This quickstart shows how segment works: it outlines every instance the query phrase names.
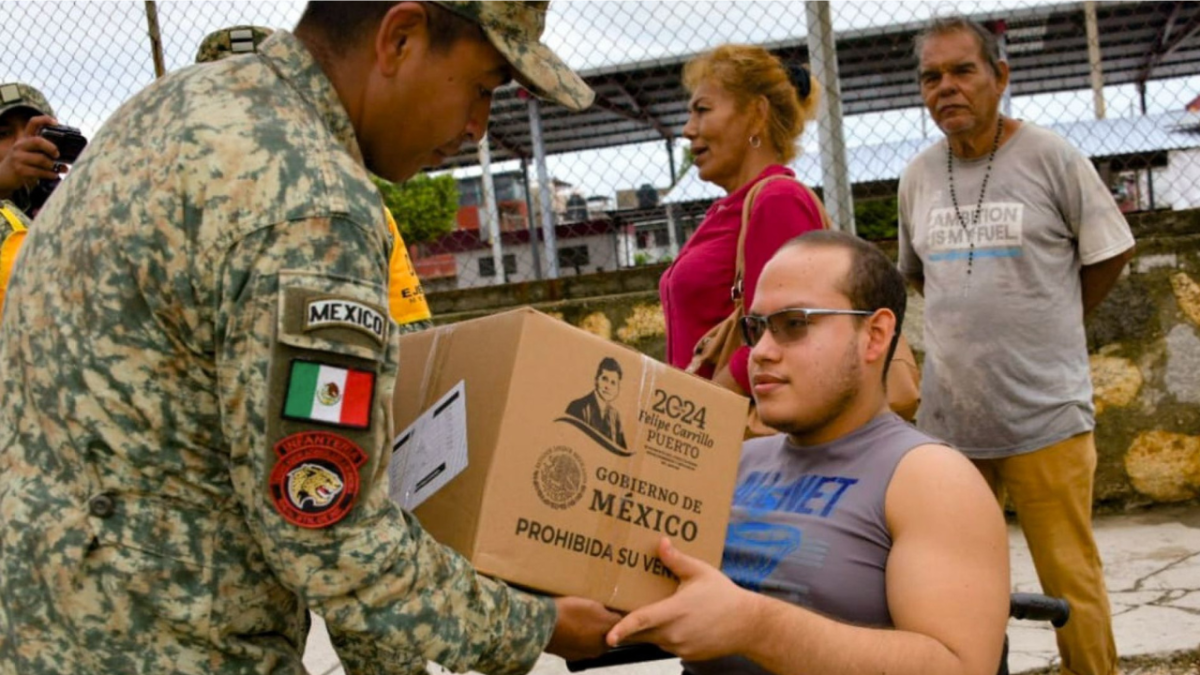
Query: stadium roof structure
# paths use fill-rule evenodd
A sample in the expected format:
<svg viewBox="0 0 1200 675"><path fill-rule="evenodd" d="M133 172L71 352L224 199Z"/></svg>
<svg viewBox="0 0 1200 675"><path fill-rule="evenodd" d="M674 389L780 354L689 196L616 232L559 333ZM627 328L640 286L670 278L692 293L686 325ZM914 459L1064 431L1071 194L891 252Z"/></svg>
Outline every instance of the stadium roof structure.
<svg viewBox="0 0 1200 675"><path fill-rule="evenodd" d="M597 93L596 103L589 110L574 114L557 105L541 103L542 135L547 155L644 142L675 142L686 120L688 96L681 83L682 67L694 54L585 70L580 73ZM1166 79L1200 72L1200 2L1102 2L1095 5L1101 44L1102 70L1106 86ZM1084 2L1072 2L1005 11L974 14L970 17L988 25L1003 23L1012 73L1010 91L1017 96L1090 88ZM852 115L920 106L912 41L925 22L914 22L840 32L836 34L843 114ZM488 132L493 161L533 158L528 106L516 86L497 91ZM805 36L763 45L789 62L809 62ZM446 168L478 164L475 147L467 146L445 163Z"/></svg>
<svg viewBox="0 0 1200 675"><path fill-rule="evenodd" d="M1063 137L1087 157L1097 160L1196 148L1200 147L1200 113L1179 112L1139 117L1081 121L1046 126ZM898 180L905 166L921 151L945 138L938 131L935 136L874 145L866 145L846 148L848 174L851 185ZM694 168L686 173L662 200L665 205L716 199L725 195L724 191L716 185L701 180ZM821 187L822 179L819 153L804 153L791 162L790 166L802 182L813 187Z"/></svg>

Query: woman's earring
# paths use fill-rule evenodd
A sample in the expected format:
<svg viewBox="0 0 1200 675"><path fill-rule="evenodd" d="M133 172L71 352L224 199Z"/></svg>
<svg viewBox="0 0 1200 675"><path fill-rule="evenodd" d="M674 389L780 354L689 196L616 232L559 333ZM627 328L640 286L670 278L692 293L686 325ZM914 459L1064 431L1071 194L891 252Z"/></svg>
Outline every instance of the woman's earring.
<svg viewBox="0 0 1200 675"><path fill-rule="evenodd" d="M753 135L749 138L749 145L753 148L757 148L761 146L761 140L757 134Z"/></svg>

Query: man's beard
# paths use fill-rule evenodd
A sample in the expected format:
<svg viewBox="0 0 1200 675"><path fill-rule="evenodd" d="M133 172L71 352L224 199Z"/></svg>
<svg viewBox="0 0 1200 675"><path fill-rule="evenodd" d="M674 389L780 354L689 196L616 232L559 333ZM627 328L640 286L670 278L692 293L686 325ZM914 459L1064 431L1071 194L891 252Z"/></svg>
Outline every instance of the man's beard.
<svg viewBox="0 0 1200 675"><path fill-rule="evenodd" d="M808 410L789 411L783 419L775 420L765 417L760 409L760 416L763 422L781 432L797 436L806 436L827 426L838 416L843 413L859 395L862 365L858 358L858 342L857 338L849 344L843 354L839 370L840 376L835 381L835 389L827 394L827 400L816 407Z"/></svg>

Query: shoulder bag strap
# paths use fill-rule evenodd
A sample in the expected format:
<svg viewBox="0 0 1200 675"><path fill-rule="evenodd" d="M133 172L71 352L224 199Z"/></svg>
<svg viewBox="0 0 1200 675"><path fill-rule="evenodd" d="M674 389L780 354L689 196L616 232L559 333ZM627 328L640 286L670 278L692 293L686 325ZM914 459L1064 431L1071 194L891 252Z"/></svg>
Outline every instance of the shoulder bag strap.
<svg viewBox="0 0 1200 675"><path fill-rule="evenodd" d="M742 208L741 223L736 252L736 271L733 285L730 292L732 298L736 303L742 296L742 284L744 269L744 246L753 204L758 194L766 184L774 180L790 178L785 175L774 175L763 179L751 187L744 200Z"/></svg>

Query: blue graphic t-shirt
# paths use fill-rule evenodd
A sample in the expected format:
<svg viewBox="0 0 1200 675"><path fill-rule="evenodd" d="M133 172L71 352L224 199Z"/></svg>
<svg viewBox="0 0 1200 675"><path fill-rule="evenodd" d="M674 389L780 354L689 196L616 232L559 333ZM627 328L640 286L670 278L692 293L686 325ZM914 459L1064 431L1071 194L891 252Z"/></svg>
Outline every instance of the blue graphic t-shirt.
<svg viewBox="0 0 1200 675"><path fill-rule="evenodd" d="M741 586L813 610L837 620L863 626L892 627L886 596L885 572L892 541L885 519L885 494L897 466L910 449L927 444L941 444L888 411L849 435L824 445L803 447L791 444L786 435L750 440L743 447L721 570ZM746 659L735 658L685 664L686 671L698 675L763 672Z"/></svg>

